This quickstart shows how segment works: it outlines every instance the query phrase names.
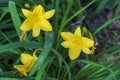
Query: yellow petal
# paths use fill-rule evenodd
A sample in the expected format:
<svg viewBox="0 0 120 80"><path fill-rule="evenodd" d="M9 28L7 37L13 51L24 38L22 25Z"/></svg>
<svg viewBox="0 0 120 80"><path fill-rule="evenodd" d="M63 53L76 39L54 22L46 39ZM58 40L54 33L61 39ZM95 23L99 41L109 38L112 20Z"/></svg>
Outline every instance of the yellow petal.
<svg viewBox="0 0 120 80"><path fill-rule="evenodd" d="M82 51L86 54L92 54L93 53L90 49L86 47L82 47Z"/></svg>
<svg viewBox="0 0 120 80"><path fill-rule="evenodd" d="M24 65L27 67L26 70L28 73L30 71L36 60L34 57L33 59L30 63L30 65Z"/></svg>
<svg viewBox="0 0 120 80"><path fill-rule="evenodd" d="M22 13L23 13L25 17L28 17L32 12L28 10L24 9L22 9Z"/></svg>
<svg viewBox="0 0 120 80"><path fill-rule="evenodd" d="M74 60L79 57L81 50L81 48L76 46L73 46L69 48L69 56L71 60Z"/></svg>
<svg viewBox="0 0 120 80"><path fill-rule="evenodd" d="M33 59L33 56L32 56L28 54L22 53L21 56L21 61L24 65L28 65L28 67L31 63Z"/></svg>
<svg viewBox="0 0 120 80"><path fill-rule="evenodd" d="M82 39L84 47L88 47L89 48L93 46L94 45L94 41L88 38L84 37L82 37Z"/></svg>
<svg viewBox="0 0 120 80"><path fill-rule="evenodd" d="M36 49L33 53L34 60L35 58L37 61L37 57L36 52L39 50L43 50L41 49Z"/></svg>
<svg viewBox="0 0 120 80"><path fill-rule="evenodd" d="M47 12L45 12L44 17L45 19L49 19L50 18L54 15L55 11L55 9L53 9Z"/></svg>
<svg viewBox="0 0 120 80"><path fill-rule="evenodd" d="M44 31L52 31L52 26L51 25L47 20L43 19L40 21L40 28Z"/></svg>
<svg viewBox="0 0 120 80"><path fill-rule="evenodd" d="M38 5L34 8L33 13L42 14L46 13L45 12L43 7L41 6L43 5Z"/></svg>
<svg viewBox="0 0 120 80"><path fill-rule="evenodd" d="M23 65L14 65L15 70L16 69L25 76L27 76L27 74L26 67Z"/></svg>
<svg viewBox="0 0 120 80"><path fill-rule="evenodd" d="M31 20L28 19L30 18L26 19L20 27L20 29L24 31L28 31L32 29L33 28L33 24L32 24Z"/></svg>
<svg viewBox="0 0 120 80"><path fill-rule="evenodd" d="M72 43L71 41L65 41L60 44L64 47L67 48L71 47Z"/></svg>
<svg viewBox="0 0 120 80"><path fill-rule="evenodd" d="M34 37L38 37L40 33L40 27L39 26L35 26L34 25L33 30L32 36Z"/></svg>
<svg viewBox="0 0 120 80"><path fill-rule="evenodd" d="M74 33L76 36L81 36L81 31L80 26L78 26Z"/></svg>
<svg viewBox="0 0 120 80"><path fill-rule="evenodd" d="M68 40L73 39L74 35L72 33L68 32L61 32L61 36L64 40Z"/></svg>

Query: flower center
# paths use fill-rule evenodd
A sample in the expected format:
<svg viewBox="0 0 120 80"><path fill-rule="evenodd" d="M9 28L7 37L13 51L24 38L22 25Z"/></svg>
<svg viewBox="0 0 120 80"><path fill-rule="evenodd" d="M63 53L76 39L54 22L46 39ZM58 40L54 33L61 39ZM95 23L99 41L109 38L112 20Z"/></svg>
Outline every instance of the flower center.
<svg viewBox="0 0 120 80"><path fill-rule="evenodd" d="M82 45L82 41L83 42L81 37L75 37L73 40L73 42L74 44L80 46L78 45Z"/></svg>

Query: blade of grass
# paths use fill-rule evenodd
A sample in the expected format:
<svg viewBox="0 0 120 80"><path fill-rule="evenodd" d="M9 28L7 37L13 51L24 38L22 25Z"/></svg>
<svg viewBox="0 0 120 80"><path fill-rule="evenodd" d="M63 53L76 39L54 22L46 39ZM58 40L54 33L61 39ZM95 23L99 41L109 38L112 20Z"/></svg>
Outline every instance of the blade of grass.
<svg viewBox="0 0 120 80"><path fill-rule="evenodd" d="M9 43L11 43L11 41L0 29L0 32Z"/></svg>
<svg viewBox="0 0 120 80"><path fill-rule="evenodd" d="M116 54L120 52L120 50L116 50L111 53L107 54L108 55L104 57L100 60L103 60L104 62L104 60L109 58L111 56Z"/></svg>
<svg viewBox="0 0 120 80"><path fill-rule="evenodd" d="M103 11L106 6L106 4L110 1L108 0L99 0L99 2L97 8L96 8L94 13L94 17L96 17Z"/></svg>
<svg viewBox="0 0 120 80"><path fill-rule="evenodd" d="M97 58L105 53L109 52L113 53L111 52L115 52L115 51L120 49L120 46L119 45L115 45L117 46L109 47L109 48L104 50L97 54L94 58Z"/></svg>
<svg viewBox="0 0 120 80"><path fill-rule="evenodd" d="M38 68L38 67L42 65L46 59L52 46L53 38L54 34L53 36L54 33L52 32L48 32L46 35L44 48L42 49L41 53L38 58L31 70L29 74L27 75L30 76L34 75Z"/></svg>
<svg viewBox="0 0 120 80"><path fill-rule="evenodd" d="M58 19L59 13L59 0L54 0L55 6L55 13L53 21L54 24L53 25L55 33L55 36L58 31L58 25L59 17Z"/></svg>
<svg viewBox="0 0 120 80"><path fill-rule="evenodd" d="M116 71L112 74L111 74L104 79L105 80L117 80L116 77L114 79L113 74L115 75L119 75L120 71L120 70L118 70Z"/></svg>
<svg viewBox="0 0 120 80"><path fill-rule="evenodd" d="M0 22L1 22L3 18L4 18L7 13L5 10L0 17Z"/></svg>
<svg viewBox="0 0 120 80"><path fill-rule="evenodd" d="M65 75L61 76L60 77L61 80L65 80L65 78L68 72L68 80L71 80L71 73L68 65L64 59L60 54L59 52L52 48L51 51L55 53L57 56L61 58L64 63L66 67L67 71L65 70L64 69L63 73L66 72Z"/></svg>
<svg viewBox="0 0 120 80"><path fill-rule="evenodd" d="M8 44L2 45L0 45L0 54L6 51L7 51L18 48L18 47L22 47L35 48L41 48L41 44L37 42L17 42Z"/></svg>
<svg viewBox="0 0 120 80"><path fill-rule="evenodd" d="M62 68L62 60L59 56L58 58L59 64L59 68L57 78L59 78Z"/></svg>
<svg viewBox="0 0 120 80"><path fill-rule="evenodd" d="M12 19L17 33L19 37L21 33L21 32L19 28L21 24L21 19L20 21L19 15L16 8L15 3L13 1L9 1L9 8Z"/></svg>
<svg viewBox="0 0 120 80"><path fill-rule="evenodd" d="M117 5L117 9L115 11L115 15L113 16L118 16L120 13L120 1L117 0L116 2L118 2Z"/></svg>
<svg viewBox="0 0 120 80"><path fill-rule="evenodd" d="M89 64L85 65L84 68L83 66L81 70L80 68L80 71L71 79L74 80L80 79L81 76L80 75L81 73L88 69L91 65L92 64ZM72 63L74 63L73 61Z"/></svg>
<svg viewBox="0 0 120 80"><path fill-rule="evenodd" d="M95 72L87 77L86 79L88 79L88 80L98 74L104 71L105 69L106 68L102 68L100 69L99 69Z"/></svg>
<svg viewBox="0 0 120 80"><path fill-rule="evenodd" d="M60 80L52 77L45 77L45 80Z"/></svg>
<svg viewBox="0 0 120 80"><path fill-rule="evenodd" d="M55 57L48 57L46 61L45 62L44 64L43 62L43 66L42 64L38 72L37 73L36 78L35 76L35 80L41 80L41 78L45 69L48 65L48 64L52 62Z"/></svg>
<svg viewBox="0 0 120 80"><path fill-rule="evenodd" d="M97 29L95 31L93 34L94 36L103 29L107 27L109 26L107 25L109 25L113 22L119 19L120 19L120 16L117 16L109 20L102 25Z"/></svg>
<svg viewBox="0 0 120 80"><path fill-rule="evenodd" d="M0 77L0 80L34 80L34 78L8 78Z"/></svg>

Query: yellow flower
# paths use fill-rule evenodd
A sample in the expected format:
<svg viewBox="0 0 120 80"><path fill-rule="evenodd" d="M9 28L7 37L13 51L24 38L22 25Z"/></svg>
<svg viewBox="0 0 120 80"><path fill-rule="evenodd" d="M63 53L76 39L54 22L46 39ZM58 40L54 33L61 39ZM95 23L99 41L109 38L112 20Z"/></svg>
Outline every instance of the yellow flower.
<svg viewBox="0 0 120 80"><path fill-rule="evenodd" d="M62 46L66 48L69 48L69 56L71 60L73 60L77 58L80 54L81 50L82 51L86 54L92 54L93 52L88 48L90 48L94 45L94 41L86 37L83 37L81 34L81 30L79 26L78 26L74 33L75 34L73 34L69 32L61 32L61 35L62 37L65 41L61 43Z"/></svg>
<svg viewBox="0 0 120 80"><path fill-rule="evenodd" d="M54 15L55 11L54 9L53 9L49 11L45 12L44 8L40 5L37 5L34 9L33 11L25 10L27 9L22 9L22 11L24 15L26 18L26 19L21 26L20 29L24 31L28 31L32 29L33 30L32 34L34 38L35 37L39 36L40 32L40 30L47 31L52 31L52 27L48 20L46 20L50 18Z"/></svg>
<svg viewBox="0 0 120 80"><path fill-rule="evenodd" d="M40 49L38 49L34 51L33 56L29 55L31 54L23 53L21 55L21 61L23 65L14 65L15 70L16 69L25 76L27 76L27 72L29 72L37 59L36 52L38 50Z"/></svg>

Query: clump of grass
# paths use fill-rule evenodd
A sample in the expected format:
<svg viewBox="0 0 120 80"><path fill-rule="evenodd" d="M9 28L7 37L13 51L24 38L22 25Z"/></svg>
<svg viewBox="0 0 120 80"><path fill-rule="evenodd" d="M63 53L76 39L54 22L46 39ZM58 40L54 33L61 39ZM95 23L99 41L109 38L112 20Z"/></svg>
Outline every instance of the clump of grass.
<svg viewBox="0 0 120 80"><path fill-rule="evenodd" d="M62 39L60 34L64 31L65 32L69 32L73 33L78 25L82 27L81 28L82 36L84 36L94 41L94 43L97 43L97 38L97 34L113 22L119 19L120 19L120 18L119 14L118 16L119 8L116 9L116 12L115 17L107 21L96 29L94 32L92 32L86 28L85 30L84 27L84 18L86 18L84 14L87 9L93 7L93 9L96 4L99 4L96 9L93 13L93 19L99 15L103 10L107 4L108 0L104 3L103 4L104 0L99 0L99 3L94 0L90 0L87 2L82 3L80 0L48 0L50 1L44 0L28 0L24 1L18 0L10 0L12 1L6 0L2 1L2 0L0 2L0 34L0 76L0 80L119 80L120 78L120 68L119 70L120 64L119 62L120 58L119 54L120 50L120 46L119 45L115 45L104 50L100 51L95 51L93 54L89 55L81 54L84 52L81 52L80 57L74 60L70 60L68 56L68 49L64 49L61 45ZM24 21L26 19L21 10L22 8L26 9L32 12L37 5L41 5L46 9L44 10L48 11L51 9L55 9L55 13L54 16L49 19L49 21L52 26L53 30L49 32L45 32L41 31L39 36L35 37L32 36L32 30L28 31L26 31L22 34L25 31L20 30L20 27ZM21 63L21 54L25 53L29 53L29 55L32 55L33 51L37 49L41 49L40 51L36 51L37 59L31 69L28 71L26 76L21 73L19 69L18 72L14 67L14 65L24 64L25 66L24 62ZM119 5L116 2L119 2L119 0L116 0L115 4L115 5ZM24 6L26 3L31 5L29 5L29 7ZM97 45L94 45L94 50ZM22 35L21 40L20 39L21 33ZM103 45L101 44L98 43L98 45ZM21 69L25 70L26 69L20 68ZM24 61L27 63L29 62ZM27 56L26 59L28 59Z"/></svg>

